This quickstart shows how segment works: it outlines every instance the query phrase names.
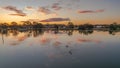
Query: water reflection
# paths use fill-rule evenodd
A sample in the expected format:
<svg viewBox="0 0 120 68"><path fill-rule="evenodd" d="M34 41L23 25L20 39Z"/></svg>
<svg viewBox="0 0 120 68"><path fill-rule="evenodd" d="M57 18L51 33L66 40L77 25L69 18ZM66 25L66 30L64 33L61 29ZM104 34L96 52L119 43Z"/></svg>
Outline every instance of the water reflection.
<svg viewBox="0 0 120 68"><path fill-rule="evenodd" d="M93 30L79 30L80 35L81 34L88 35L93 33Z"/></svg>
<svg viewBox="0 0 120 68"><path fill-rule="evenodd" d="M43 36L44 36L40 38L39 41L41 44L47 44L51 42L51 40L57 40L58 38L57 34L58 36L59 34L62 35L62 34L65 35L72 36L74 32L77 32L82 35L82 34L85 35L90 35L94 33L94 30L65 30L51 29L47 30L49 29L34 29L32 30L0 30L0 34L2 38L2 42L4 45L4 37L16 37L14 41L9 44L12 45L17 45L21 42L25 40L30 37L32 37L36 38L40 36ZM90 42L101 43L101 41L99 40L95 40L87 39L77 38L76 41L80 43L83 42ZM119 31L115 31L111 30L113 31L100 31L103 32L107 32L112 35L114 35L118 33L119 33ZM54 43L53 41L53 45L57 46L62 44L63 43L59 41L55 41ZM47 39L46 35L44 35L45 33L54 35L50 38L48 37ZM73 40L71 42L67 42L70 44Z"/></svg>
<svg viewBox="0 0 120 68"><path fill-rule="evenodd" d="M51 32L51 33L54 33L54 34L61 34L61 33L64 33L70 36L73 34L74 31L78 31L80 34L88 35L94 33L94 30L58 30L58 29L50 29L49 31L48 29L33 29L33 30L6 30L6 29L5 30L0 30L0 35L10 36L12 34L12 36L17 36L19 33L26 33L30 37L31 36L37 37L37 36L42 35L44 34L44 32L48 32L49 33ZM105 31L105 32L108 32L109 34L111 34L111 35L115 35L116 33L120 32L120 31L117 31L116 30L114 31L114 30ZM98 30L98 31L102 31L102 30ZM104 31L103 32L104 32Z"/></svg>
<svg viewBox="0 0 120 68"><path fill-rule="evenodd" d="M119 32L120 32L120 31L114 30L109 30L109 34L114 35Z"/></svg>
<svg viewBox="0 0 120 68"><path fill-rule="evenodd" d="M69 30L47 29L41 29L37 30L0 30L0 36L2 41L0 41L1 46L0 51L0 59L3 59L1 60L0 61L0 68L17 68L17 67L24 68L34 68L38 67L45 68L75 68L90 68L98 68L99 66L102 68L108 68L116 66L119 66L119 59L120 55L118 52L120 51L119 48L120 48L119 44L119 38L120 32L118 31L106 31L88 30ZM107 66L108 63L111 66ZM17 66L15 67L14 66L15 64Z"/></svg>

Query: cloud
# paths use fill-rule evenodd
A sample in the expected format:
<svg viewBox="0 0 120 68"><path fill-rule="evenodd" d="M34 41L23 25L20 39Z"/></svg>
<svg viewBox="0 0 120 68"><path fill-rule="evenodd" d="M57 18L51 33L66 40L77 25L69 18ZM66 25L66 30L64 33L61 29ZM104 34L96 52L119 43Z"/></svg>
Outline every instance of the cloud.
<svg viewBox="0 0 120 68"><path fill-rule="evenodd" d="M53 3L52 7L51 5L52 9L57 10L63 9L62 8L59 3Z"/></svg>
<svg viewBox="0 0 120 68"><path fill-rule="evenodd" d="M40 7L37 9L37 12L40 12L40 13L45 14L45 15L52 14L55 15L55 16L58 15L55 11L57 11L63 8L60 5L59 3L54 3L50 5L47 5L47 6L42 6L42 7ZM56 10L54 11L54 10Z"/></svg>
<svg viewBox="0 0 120 68"><path fill-rule="evenodd" d="M61 4L69 5L73 6L71 5L79 4L80 0L58 0L57 2Z"/></svg>
<svg viewBox="0 0 120 68"><path fill-rule="evenodd" d="M94 10L96 11L92 10L79 10L78 13L99 13L104 12L104 9L99 9L101 10Z"/></svg>
<svg viewBox="0 0 120 68"><path fill-rule="evenodd" d="M51 18L43 20L39 21L41 22L55 22L66 21L70 21L70 19L68 18Z"/></svg>
<svg viewBox="0 0 120 68"><path fill-rule="evenodd" d="M8 15L19 16L26 16L26 14L10 14Z"/></svg>
<svg viewBox="0 0 120 68"><path fill-rule="evenodd" d="M26 16L26 12L25 14L22 10L20 10L13 6L4 6L6 7L1 7L6 10L15 12L15 14L10 14L8 15L20 16Z"/></svg>
<svg viewBox="0 0 120 68"><path fill-rule="evenodd" d="M27 6L26 5L25 10L32 10L35 9L31 6Z"/></svg>
<svg viewBox="0 0 120 68"><path fill-rule="evenodd" d="M48 19L43 20L37 19L28 19L27 21L34 22L55 22L66 21L70 21L70 19L68 18L50 18ZM21 21L21 22L25 22L25 21Z"/></svg>
<svg viewBox="0 0 120 68"><path fill-rule="evenodd" d="M80 4L80 0L59 0L56 2L63 6L65 6L61 8L72 10L70 9L76 9L73 7L79 8Z"/></svg>
<svg viewBox="0 0 120 68"><path fill-rule="evenodd" d="M37 11L46 15L47 14L52 14L53 12L49 9L46 7L39 7Z"/></svg>

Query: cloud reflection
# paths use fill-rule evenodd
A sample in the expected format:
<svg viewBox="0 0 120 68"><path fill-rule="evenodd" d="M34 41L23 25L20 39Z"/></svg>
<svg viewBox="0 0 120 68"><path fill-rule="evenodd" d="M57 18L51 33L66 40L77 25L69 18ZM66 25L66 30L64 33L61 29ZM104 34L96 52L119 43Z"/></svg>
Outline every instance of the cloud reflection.
<svg viewBox="0 0 120 68"><path fill-rule="evenodd" d="M40 43L44 45L45 44L49 43L50 41L50 39L45 37L44 37L40 39Z"/></svg>
<svg viewBox="0 0 120 68"><path fill-rule="evenodd" d="M12 43L11 41L9 45L14 46L21 44L20 43L16 41L13 41Z"/></svg>
<svg viewBox="0 0 120 68"><path fill-rule="evenodd" d="M77 41L80 42L92 42L97 43L101 43L101 41L99 40L97 40L85 39L78 38Z"/></svg>
<svg viewBox="0 0 120 68"><path fill-rule="evenodd" d="M53 45L58 46L62 44L60 41L55 41L53 44Z"/></svg>
<svg viewBox="0 0 120 68"><path fill-rule="evenodd" d="M16 39L20 42L25 40L26 38L27 40L27 36L23 35L25 36L21 36Z"/></svg>

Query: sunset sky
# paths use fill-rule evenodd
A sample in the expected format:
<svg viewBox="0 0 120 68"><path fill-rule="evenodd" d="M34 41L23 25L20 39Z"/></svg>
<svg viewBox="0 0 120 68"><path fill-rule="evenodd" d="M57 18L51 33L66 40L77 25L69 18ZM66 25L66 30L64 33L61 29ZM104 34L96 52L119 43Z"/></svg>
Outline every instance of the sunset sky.
<svg viewBox="0 0 120 68"><path fill-rule="evenodd" d="M20 21L34 21L44 23L49 23L67 24L68 21L72 21L75 24L81 24L88 23L88 22L92 24L109 24L115 22L119 23L120 25L120 0L0 0L0 23L9 22L7 23L14 21L20 23L22 22Z"/></svg>

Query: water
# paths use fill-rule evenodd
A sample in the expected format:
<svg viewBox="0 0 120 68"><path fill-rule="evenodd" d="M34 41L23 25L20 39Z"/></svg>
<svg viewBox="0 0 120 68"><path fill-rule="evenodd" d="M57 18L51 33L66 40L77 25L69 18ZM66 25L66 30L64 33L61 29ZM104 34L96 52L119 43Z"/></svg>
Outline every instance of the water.
<svg viewBox="0 0 120 68"><path fill-rule="evenodd" d="M74 31L70 30L68 31L62 30L58 31L46 30L39 30L23 31L9 30L1 33L0 34L0 68L120 68L120 32L113 32L113 33L106 31Z"/></svg>

